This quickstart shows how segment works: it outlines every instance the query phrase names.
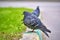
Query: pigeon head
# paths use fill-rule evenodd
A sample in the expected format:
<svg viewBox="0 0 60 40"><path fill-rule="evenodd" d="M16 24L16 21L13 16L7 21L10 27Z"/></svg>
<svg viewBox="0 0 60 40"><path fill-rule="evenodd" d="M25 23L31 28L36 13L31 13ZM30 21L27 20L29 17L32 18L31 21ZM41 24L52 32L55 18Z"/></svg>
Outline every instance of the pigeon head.
<svg viewBox="0 0 60 40"><path fill-rule="evenodd" d="M23 12L24 16L27 16L32 14L26 11Z"/></svg>

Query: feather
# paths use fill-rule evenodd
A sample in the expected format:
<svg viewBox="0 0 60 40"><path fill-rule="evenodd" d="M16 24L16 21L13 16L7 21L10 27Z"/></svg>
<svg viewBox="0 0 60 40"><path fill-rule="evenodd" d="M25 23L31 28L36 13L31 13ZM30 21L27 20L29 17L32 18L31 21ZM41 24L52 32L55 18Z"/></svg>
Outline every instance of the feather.
<svg viewBox="0 0 60 40"><path fill-rule="evenodd" d="M25 11L23 12L24 14L24 23L27 27L35 30L36 29L40 29L43 33L44 31L45 35L49 37L49 34L48 36L47 32L51 33L51 31L47 29L45 25L43 25L43 24L39 18L38 19L39 14L40 10L39 12L39 7L37 7L36 11L35 9L36 13L35 12L31 13Z"/></svg>
<svg viewBox="0 0 60 40"><path fill-rule="evenodd" d="M37 16L38 17L40 13L40 10L38 5L37 8L31 13Z"/></svg>

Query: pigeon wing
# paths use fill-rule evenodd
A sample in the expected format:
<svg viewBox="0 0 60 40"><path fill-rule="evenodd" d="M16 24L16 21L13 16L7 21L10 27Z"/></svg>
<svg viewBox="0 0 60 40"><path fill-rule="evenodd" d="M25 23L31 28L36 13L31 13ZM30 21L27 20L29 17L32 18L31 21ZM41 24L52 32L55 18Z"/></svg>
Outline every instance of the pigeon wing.
<svg viewBox="0 0 60 40"><path fill-rule="evenodd" d="M37 16L38 17L40 13L40 10L38 5L37 8L31 13Z"/></svg>

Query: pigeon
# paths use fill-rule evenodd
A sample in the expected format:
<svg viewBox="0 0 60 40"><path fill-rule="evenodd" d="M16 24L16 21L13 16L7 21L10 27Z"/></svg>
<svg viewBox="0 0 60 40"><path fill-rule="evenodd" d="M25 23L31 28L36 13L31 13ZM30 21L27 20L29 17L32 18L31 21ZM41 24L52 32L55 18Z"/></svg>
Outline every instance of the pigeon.
<svg viewBox="0 0 60 40"><path fill-rule="evenodd" d="M25 11L23 12L24 16L23 22L25 26L26 25L28 28L33 29L32 31L33 33L35 29L39 29L40 30L44 33L45 33L45 35L49 37L48 33L47 32L51 33L52 32L48 29L47 28L41 21L38 17L40 13L40 10L38 5L37 7L32 13Z"/></svg>

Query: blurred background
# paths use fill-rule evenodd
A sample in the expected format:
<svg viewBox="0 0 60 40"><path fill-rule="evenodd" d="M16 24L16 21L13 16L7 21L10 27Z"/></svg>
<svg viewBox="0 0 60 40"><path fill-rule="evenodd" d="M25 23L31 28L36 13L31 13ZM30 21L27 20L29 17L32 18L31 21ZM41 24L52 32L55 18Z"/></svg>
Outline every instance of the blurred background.
<svg viewBox="0 0 60 40"><path fill-rule="evenodd" d="M43 23L47 26L47 28L51 30L52 32L52 33L48 35L51 37L45 39L48 40L60 40L60 0L0 0L0 7L23 7L35 9L38 5L39 6L41 11L41 16L39 16L39 17Z"/></svg>
<svg viewBox="0 0 60 40"><path fill-rule="evenodd" d="M60 0L0 0L1 1L37 1L40 2L38 1L43 2L60 2Z"/></svg>

